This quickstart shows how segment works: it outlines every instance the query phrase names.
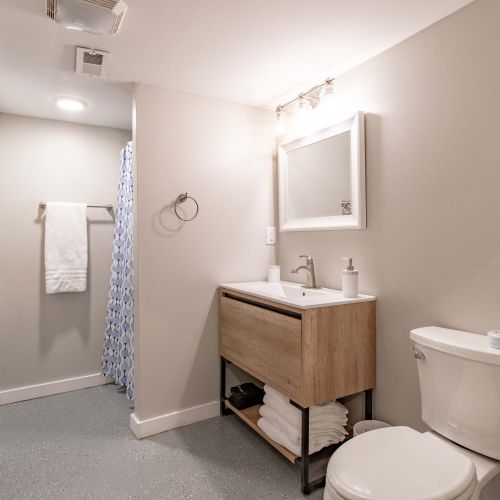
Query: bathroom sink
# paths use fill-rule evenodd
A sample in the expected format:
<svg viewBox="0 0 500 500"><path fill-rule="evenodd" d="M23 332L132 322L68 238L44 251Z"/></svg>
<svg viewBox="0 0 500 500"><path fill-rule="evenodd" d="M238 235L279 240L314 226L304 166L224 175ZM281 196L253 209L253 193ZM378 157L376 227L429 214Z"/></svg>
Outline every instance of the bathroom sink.
<svg viewBox="0 0 500 500"><path fill-rule="evenodd" d="M335 305L362 302L375 300L375 296L363 295L360 294L357 298L344 298L342 291L327 288L313 289L304 288L301 284L290 282L283 282L273 283L265 281L257 282L227 283L220 285L227 289L241 292L258 297L300 308L304 308L325 307Z"/></svg>
<svg viewBox="0 0 500 500"><path fill-rule="evenodd" d="M307 297L323 297L326 295L333 295L341 293L339 291L327 289L309 289L297 284L293 283L279 282L281 283L257 282L257 283L248 283L248 289L253 291L276 296L288 298Z"/></svg>

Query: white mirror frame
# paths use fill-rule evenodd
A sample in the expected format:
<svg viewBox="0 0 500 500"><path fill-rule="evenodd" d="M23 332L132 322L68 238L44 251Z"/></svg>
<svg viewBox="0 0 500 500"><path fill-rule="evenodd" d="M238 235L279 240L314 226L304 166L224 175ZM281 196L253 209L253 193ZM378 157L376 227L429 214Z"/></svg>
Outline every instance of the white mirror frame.
<svg viewBox="0 0 500 500"><path fill-rule="evenodd" d="M346 230L351 229L366 229L366 201L365 168L364 121L364 112L356 112L352 117L340 123L296 140L279 145L278 152L279 200L279 213L280 231ZM299 218L289 219L288 214L288 153L294 150L348 131L351 133L351 215L342 215L306 218Z"/></svg>

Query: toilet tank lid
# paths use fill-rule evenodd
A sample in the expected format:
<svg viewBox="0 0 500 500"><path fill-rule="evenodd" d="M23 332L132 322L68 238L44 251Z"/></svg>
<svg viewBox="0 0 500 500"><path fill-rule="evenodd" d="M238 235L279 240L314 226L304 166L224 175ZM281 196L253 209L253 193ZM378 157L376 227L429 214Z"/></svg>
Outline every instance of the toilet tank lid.
<svg viewBox="0 0 500 500"><path fill-rule="evenodd" d="M472 360L491 364L500 365L500 349L490 348L488 337L485 335L433 326L410 330L410 338L418 344L424 346L446 353Z"/></svg>

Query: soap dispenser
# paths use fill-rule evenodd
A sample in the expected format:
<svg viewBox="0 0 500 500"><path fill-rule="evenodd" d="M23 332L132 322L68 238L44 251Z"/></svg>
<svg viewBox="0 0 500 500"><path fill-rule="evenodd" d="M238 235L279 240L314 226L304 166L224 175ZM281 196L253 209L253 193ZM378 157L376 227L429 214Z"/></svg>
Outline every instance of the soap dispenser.
<svg viewBox="0 0 500 500"><path fill-rule="evenodd" d="M358 298L358 271L354 269L352 262L352 258L345 257L342 259L348 261L348 264L345 270L342 271L342 285L343 293L344 297L349 298Z"/></svg>

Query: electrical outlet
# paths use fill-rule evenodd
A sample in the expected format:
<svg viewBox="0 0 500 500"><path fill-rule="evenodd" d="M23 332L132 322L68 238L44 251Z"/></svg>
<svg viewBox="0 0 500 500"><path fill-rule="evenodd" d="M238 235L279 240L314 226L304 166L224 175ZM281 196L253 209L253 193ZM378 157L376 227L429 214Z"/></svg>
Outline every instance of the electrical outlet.
<svg viewBox="0 0 500 500"><path fill-rule="evenodd" d="M276 228L273 226L268 226L266 229L266 244L269 245L275 245L276 241Z"/></svg>

